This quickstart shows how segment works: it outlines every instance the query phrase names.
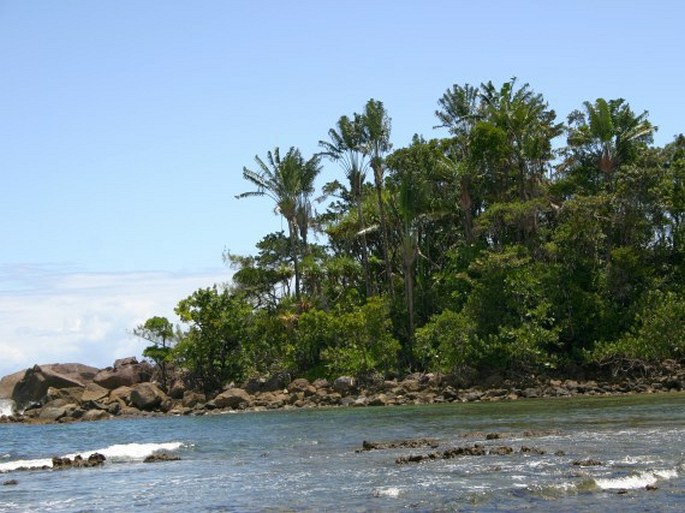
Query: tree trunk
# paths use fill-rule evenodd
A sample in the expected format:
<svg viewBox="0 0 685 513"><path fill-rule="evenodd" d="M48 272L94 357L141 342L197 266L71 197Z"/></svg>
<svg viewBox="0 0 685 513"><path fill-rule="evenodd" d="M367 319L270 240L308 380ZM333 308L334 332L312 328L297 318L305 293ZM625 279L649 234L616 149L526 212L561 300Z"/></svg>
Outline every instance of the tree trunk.
<svg viewBox="0 0 685 513"><path fill-rule="evenodd" d="M297 232L295 221L289 218L288 222L290 239L291 243L291 256L293 261L295 277L295 290L296 298L299 303L300 299L300 272L298 255Z"/></svg>
<svg viewBox="0 0 685 513"><path fill-rule="evenodd" d="M383 256L385 265L386 285L388 291L392 297L394 293L392 285L392 274L391 263L389 257L389 237L384 204L382 196L382 169L380 164L376 164L374 167L374 174L377 199L379 210L379 215L381 227Z"/></svg>

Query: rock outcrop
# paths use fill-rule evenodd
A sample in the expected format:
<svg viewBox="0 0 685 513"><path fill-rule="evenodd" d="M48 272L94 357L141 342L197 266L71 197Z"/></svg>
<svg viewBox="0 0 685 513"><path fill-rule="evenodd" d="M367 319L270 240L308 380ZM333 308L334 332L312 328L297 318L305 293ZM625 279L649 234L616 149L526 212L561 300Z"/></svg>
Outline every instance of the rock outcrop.
<svg viewBox="0 0 685 513"><path fill-rule="evenodd" d="M244 390L240 388L232 388L223 392L214 398L214 403L216 407L222 409L226 408L241 409L247 407L251 402L251 396Z"/></svg>
<svg viewBox="0 0 685 513"><path fill-rule="evenodd" d="M41 367L37 365L26 371L22 379L16 383L11 397L15 402L17 409L21 410L30 404L42 401L50 388L58 389L71 388L82 388L85 386L84 382L77 380L75 375L63 374L58 372L59 368L55 366L45 366Z"/></svg>
<svg viewBox="0 0 685 513"><path fill-rule="evenodd" d="M136 408L142 411L152 411L156 409L167 411L170 407L170 402L165 409L162 403L169 402L169 399L166 394L153 383L145 382L137 385L131 390L130 397L131 404Z"/></svg>
<svg viewBox="0 0 685 513"><path fill-rule="evenodd" d="M116 360L113 367L108 367L100 371L94 376L93 381L102 387L111 390L124 386L130 387L136 384L149 381L152 375L152 368L147 362L139 363L135 357Z"/></svg>

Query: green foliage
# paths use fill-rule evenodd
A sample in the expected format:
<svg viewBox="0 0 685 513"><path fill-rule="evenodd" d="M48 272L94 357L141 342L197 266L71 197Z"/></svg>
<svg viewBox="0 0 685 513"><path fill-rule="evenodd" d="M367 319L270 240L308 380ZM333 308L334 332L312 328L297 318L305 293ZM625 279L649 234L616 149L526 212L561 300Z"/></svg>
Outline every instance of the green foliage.
<svg viewBox="0 0 685 513"><path fill-rule="evenodd" d="M447 309L434 316L422 327L417 329L414 350L414 360L420 367L430 371L436 371L461 374L471 367L475 368L480 362L480 342L475 333L476 329L475 323L463 313L456 313Z"/></svg>
<svg viewBox="0 0 685 513"><path fill-rule="evenodd" d="M183 338L174 349L175 357L184 368L190 370L197 384L208 392L216 390L229 380L239 380L245 377L246 366L241 349L247 339L249 323L253 307L240 296L233 294L227 289L220 289L215 286L210 288L200 289L187 298L179 302L175 310L181 321L190 327Z"/></svg>
<svg viewBox="0 0 685 513"><path fill-rule="evenodd" d="M153 343L146 347L143 352L143 356L152 360L157 366L160 372L161 386L166 389L167 383L167 369L168 365L172 360L172 345L180 338L179 334L175 332L174 327L168 319L164 317L155 316L146 320L144 324L140 325L134 329L133 334L146 340Z"/></svg>
<svg viewBox="0 0 685 513"><path fill-rule="evenodd" d="M636 360L649 363L657 363L662 360L672 358L681 360L685 357L685 297L672 292L653 291L647 295L642 309L636 317L636 321L626 334L614 342L604 342L598 345L592 354L592 359L601 363L614 365L619 367L627 362Z"/></svg>
<svg viewBox="0 0 685 513"><path fill-rule="evenodd" d="M329 312L321 310L312 310L302 314L297 318L295 363L300 372L308 368L325 367L328 376L333 377L341 374L366 375L375 372L386 374L397 370L399 343L392 335L387 302L378 297L372 297L363 305L347 307L340 306Z"/></svg>
<svg viewBox="0 0 685 513"><path fill-rule="evenodd" d="M469 378L494 374L517 376L539 373L562 362L654 362L666 358L683 359L685 264L685 138L681 135L663 148L651 147L655 127L622 99L586 102L561 125L541 94L513 79L502 84L454 85L439 99L436 117L450 137L428 140L416 135L408 146L391 151L390 118L382 102L369 99L362 112L340 117L316 157L306 161L294 147L283 156L277 148L256 160L257 170L243 169L243 177L255 188L238 197L268 196L288 224L288 231L265 235L253 256L225 255L235 270L232 289L201 289L178 304L177 313L187 328L180 338L161 317L137 328L137 334L153 342L144 354L162 365L171 360L208 391L251 374L266 375L284 370L309 377L432 370L455 373ZM329 201L323 213L315 214L312 201L321 155L339 164L343 173L322 188ZM556 139L563 132L568 136L565 147Z"/></svg>

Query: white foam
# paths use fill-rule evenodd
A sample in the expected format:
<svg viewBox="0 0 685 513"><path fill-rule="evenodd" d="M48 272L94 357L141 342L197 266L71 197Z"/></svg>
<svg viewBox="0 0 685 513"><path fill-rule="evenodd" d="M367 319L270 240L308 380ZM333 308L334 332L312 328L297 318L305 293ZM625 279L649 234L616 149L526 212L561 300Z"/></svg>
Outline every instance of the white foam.
<svg viewBox="0 0 685 513"><path fill-rule="evenodd" d="M660 480L666 480L674 478L678 476L677 470L654 470L656 471L643 472L633 475L617 478L596 479L595 482L598 487L603 490L628 489L639 489L654 485Z"/></svg>
<svg viewBox="0 0 685 513"><path fill-rule="evenodd" d="M10 416L14 414L14 409L15 405L13 400L9 399L0 399L0 417L5 416Z"/></svg>
<svg viewBox="0 0 685 513"><path fill-rule="evenodd" d="M52 459L33 459L31 460L16 460L4 463L0 463L0 473L12 471L20 469L39 469L45 467L52 467Z"/></svg>
<svg viewBox="0 0 685 513"><path fill-rule="evenodd" d="M141 443L119 444L100 449L82 451L69 454L63 456L72 459L79 454L86 457L94 453L99 453L104 455L107 462L131 462L142 461L148 456L161 451L174 451L179 449L183 445L182 442L169 442L165 443ZM20 469L40 469L45 467L52 468L52 458L41 458L43 459L21 460L16 460L3 463L0 463L0 473L8 472Z"/></svg>
<svg viewBox="0 0 685 513"><path fill-rule="evenodd" d="M89 452L85 451L89 454L96 452L104 455L108 461L115 462L138 461L142 461L148 456L160 451L174 451L178 449L182 446L182 442L170 442L166 443L141 443L119 444ZM79 453L72 454L67 457L72 457Z"/></svg>
<svg viewBox="0 0 685 513"><path fill-rule="evenodd" d="M397 498L401 492L400 488L396 487L388 487L386 488L377 488L373 490L374 497L386 497Z"/></svg>

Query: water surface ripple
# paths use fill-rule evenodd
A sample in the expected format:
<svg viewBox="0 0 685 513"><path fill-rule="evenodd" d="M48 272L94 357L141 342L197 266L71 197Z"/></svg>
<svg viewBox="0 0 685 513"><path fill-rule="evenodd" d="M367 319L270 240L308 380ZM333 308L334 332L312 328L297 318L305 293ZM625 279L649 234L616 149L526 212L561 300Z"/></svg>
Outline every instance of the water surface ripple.
<svg viewBox="0 0 685 513"><path fill-rule="evenodd" d="M350 511L473 512L519 511L538 512L655 511L680 513L685 510L685 393L658 395L375 408L257 412L198 417L167 417L60 425L0 425L0 483L17 479L17 485L0 486L0 512L127 512L131 511L278 512ZM16 471L17 466L32 466L31 462L49 463L51 456L86 454L96 451L109 455L104 467L92 469ZM397 465L397 457L476 445L512 447L516 452L507 455L465 456ZM358 452L363 440L378 441L406 440L427 437L439 441L439 448L405 448ZM143 457L162 448L181 456L181 461L143 463ZM521 447L537 448L545 453L520 452Z"/></svg>

